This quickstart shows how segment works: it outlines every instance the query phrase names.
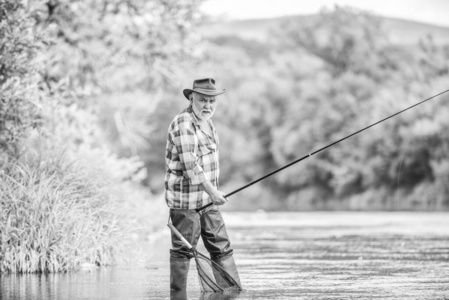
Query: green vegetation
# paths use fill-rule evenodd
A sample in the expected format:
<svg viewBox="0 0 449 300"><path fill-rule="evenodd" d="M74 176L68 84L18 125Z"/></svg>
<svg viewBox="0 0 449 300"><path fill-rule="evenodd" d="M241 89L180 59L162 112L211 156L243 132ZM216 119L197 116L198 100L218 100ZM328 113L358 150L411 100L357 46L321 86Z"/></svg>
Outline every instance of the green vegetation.
<svg viewBox="0 0 449 300"><path fill-rule="evenodd" d="M222 84L229 90L219 122L222 144L226 145L222 152L223 162L222 182L227 184L223 188L230 191L273 170L415 103L448 89L449 69L449 46L435 42L431 37L423 37L414 46L391 43L381 19L350 8L337 7L313 17L297 17L281 19L276 23L270 20L271 31L258 24L266 32L257 34L255 41L245 37L245 32L229 35L210 36L209 55L214 61L227 61L218 73L225 80ZM448 113L445 109L449 96L445 95L433 101L388 121L284 171L238 195L230 203L234 209L244 209L333 210L344 209L367 210L447 210L449 206L449 195L444 183L448 180L449 140L444 133L449 125Z"/></svg>
<svg viewBox="0 0 449 300"><path fill-rule="evenodd" d="M244 34L237 28L220 33L220 24L206 23L198 8L202 1L68 1L23 1L1 0L0 5L0 272L47 272L75 270L82 264L109 265L130 257L131 245L142 242L165 220L163 193L164 155L167 127L173 116L187 104L181 93L196 78L211 76L228 91L220 100L220 108L215 117L221 143L221 190L230 191L287 163L416 102L446 89L449 75L449 46L430 37L423 37L419 43L403 45L392 42L381 19L353 9L336 7L317 16L261 21L248 29L259 38ZM326 210L339 209L375 210L407 209L418 210L447 210L449 206L449 138L444 134L449 126L449 116L444 104L449 98L445 96L347 141L238 194L227 205L228 209Z"/></svg>
<svg viewBox="0 0 449 300"><path fill-rule="evenodd" d="M178 63L189 58L192 40L188 30L196 21L197 2L176 4L165 1L19 1L0 1L0 268L0 272L50 272L76 270L83 264L103 266L119 263L136 264L143 261L138 248L161 223L160 218L165 204L161 196L154 196L146 185L147 171L142 153L151 152L149 141L154 125L148 122L154 114L154 107L160 100L161 91L173 89L167 76L178 69Z"/></svg>
<svg viewBox="0 0 449 300"><path fill-rule="evenodd" d="M4 165L0 177L0 191L2 195L1 243L2 247L2 260L1 271L22 272L47 271L51 272L71 270L75 269L82 263L89 262L95 264L111 264L113 260L112 248L123 243L120 230L118 224L119 216L112 208L119 203L97 182L98 178L89 176L73 165L67 165L67 160L63 155L46 161L37 157L11 164Z"/></svg>

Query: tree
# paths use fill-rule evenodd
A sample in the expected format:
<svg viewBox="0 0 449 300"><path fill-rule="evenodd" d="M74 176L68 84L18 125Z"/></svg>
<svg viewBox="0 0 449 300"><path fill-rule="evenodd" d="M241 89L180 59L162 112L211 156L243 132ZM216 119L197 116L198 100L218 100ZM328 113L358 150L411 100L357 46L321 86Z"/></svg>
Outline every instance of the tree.
<svg viewBox="0 0 449 300"><path fill-rule="evenodd" d="M18 142L26 133L28 128L37 126L40 122L39 111L39 107L40 93L38 89L37 69L32 59L35 58L39 50L42 49L43 38L39 35L34 34L34 23L29 12L26 9L22 2L5 0L0 2L0 162L6 160L8 156L18 156Z"/></svg>
<svg viewBox="0 0 449 300"><path fill-rule="evenodd" d="M332 11L323 11L319 16L306 19L293 20L284 25L285 34L281 38L291 51L295 51L299 60L317 59L321 62L312 74L297 70L298 100L288 102L285 117L273 133L273 156L279 166L292 160L300 154L306 154L375 122L431 95L430 91L440 86L437 92L442 90L441 80L447 77L447 53L430 42L423 42L420 49L406 49L390 44L378 18L350 8L337 7ZM367 198L366 207L391 207L392 201L389 197L399 188L405 199L403 207L412 208L420 187L435 182L430 145L440 148L444 138L434 135L435 121L422 122L435 113L436 106L428 105L390 121L358 136L353 137L306 162L299 168L292 168L277 177L279 188L291 195L289 204L297 208L299 200L318 206L325 201L324 207L337 207L336 198L342 206L350 205L353 197ZM421 127L434 128L417 136L411 132L422 132ZM447 197L446 192L440 189L443 198Z"/></svg>

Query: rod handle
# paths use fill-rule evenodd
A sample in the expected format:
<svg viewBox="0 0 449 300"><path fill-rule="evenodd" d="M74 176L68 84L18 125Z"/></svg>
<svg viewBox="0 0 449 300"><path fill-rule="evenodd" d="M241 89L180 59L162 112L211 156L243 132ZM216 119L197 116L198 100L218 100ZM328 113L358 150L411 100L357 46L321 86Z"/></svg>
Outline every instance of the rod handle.
<svg viewBox="0 0 449 300"><path fill-rule="evenodd" d="M171 223L168 223L167 225L178 238L189 248L187 249L192 249L193 247L181 234Z"/></svg>
<svg viewBox="0 0 449 300"><path fill-rule="evenodd" d="M204 209L208 207L213 205L212 201L211 203L209 203L199 208L195 209L196 212L199 212Z"/></svg>
<svg viewBox="0 0 449 300"><path fill-rule="evenodd" d="M199 208L195 209L196 212L199 212L204 209L213 205L212 201L211 203L209 203ZM230 196L239 191L241 191L239 190L241 189L237 190L228 194L224 195L224 198L226 198Z"/></svg>

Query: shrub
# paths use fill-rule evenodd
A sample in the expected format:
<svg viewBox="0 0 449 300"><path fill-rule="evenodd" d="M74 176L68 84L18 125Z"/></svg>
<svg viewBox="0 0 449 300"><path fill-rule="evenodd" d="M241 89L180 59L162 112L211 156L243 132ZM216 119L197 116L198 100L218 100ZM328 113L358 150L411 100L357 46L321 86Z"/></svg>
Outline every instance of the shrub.
<svg viewBox="0 0 449 300"><path fill-rule="evenodd" d="M69 153L60 153L52 156L29 152L19 160L7 163L2 166L0 173L0 205L0 272L52 272L77 270L83 262L99 266L110 265L116 262L129 249L133 231L138 229L122 200L120 193L116 193L119 182L112 176L104 176L108 171L108 166L103 164L102 171L97 167L102 163L102 158L95 157L97 164L91 164ZM96 153L90 156L91 163Z"/></svg>

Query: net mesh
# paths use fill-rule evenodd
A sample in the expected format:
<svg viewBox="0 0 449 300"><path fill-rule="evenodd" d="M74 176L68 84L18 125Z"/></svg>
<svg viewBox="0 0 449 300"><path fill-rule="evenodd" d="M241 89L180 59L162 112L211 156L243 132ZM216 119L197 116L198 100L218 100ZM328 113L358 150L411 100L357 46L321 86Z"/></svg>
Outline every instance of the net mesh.
<svg viewBox="0 0 449 300"><path fill-rule="evenodd" d="M196 250L197 249L192 249L196 264L196 268L197 268L200 287L202 292L236 291L240 290L240 287L236 280L219 265L207 257Z"/></svg>

